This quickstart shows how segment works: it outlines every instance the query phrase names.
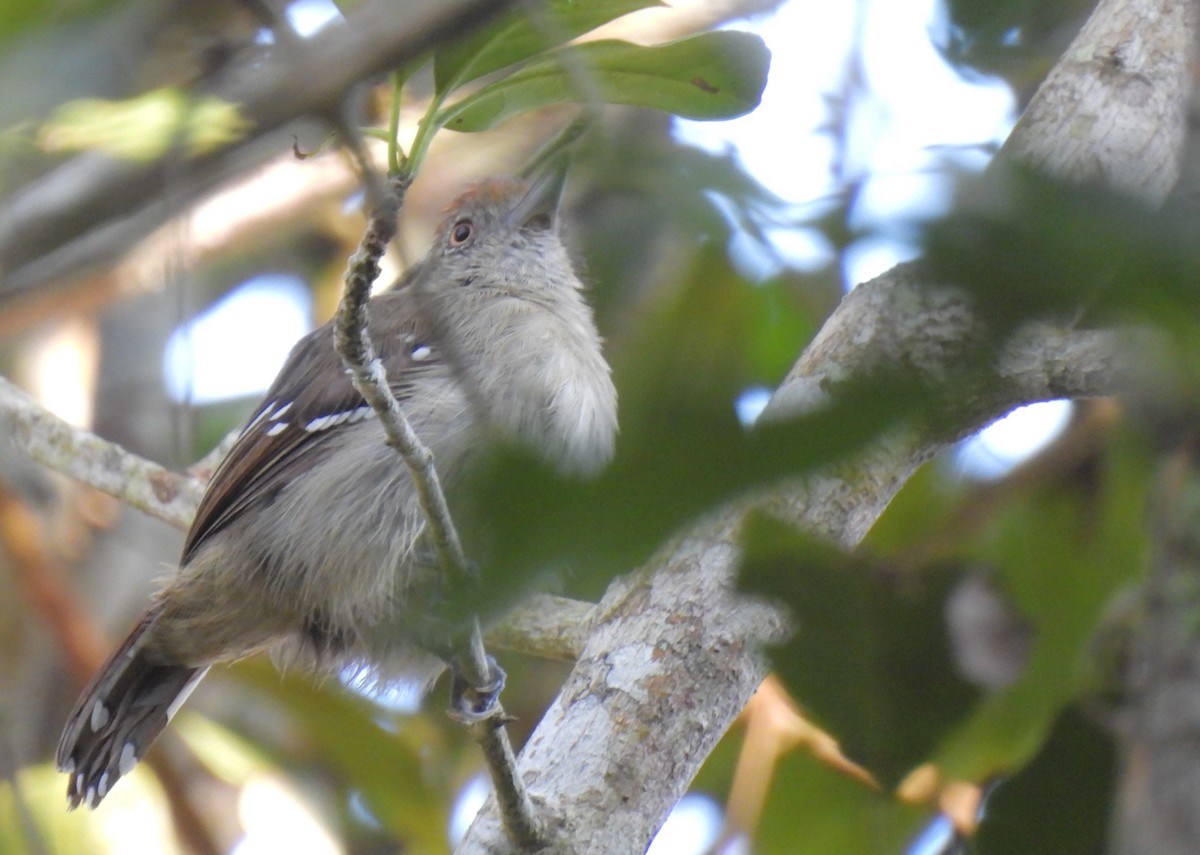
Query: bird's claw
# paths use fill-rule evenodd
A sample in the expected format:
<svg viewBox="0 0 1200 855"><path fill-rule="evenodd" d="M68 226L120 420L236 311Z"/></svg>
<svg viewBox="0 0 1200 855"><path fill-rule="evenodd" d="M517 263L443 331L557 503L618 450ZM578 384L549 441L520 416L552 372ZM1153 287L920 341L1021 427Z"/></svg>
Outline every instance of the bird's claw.
<svg viewBox="0 0 1200 855"><path fill-rule="evenodd" d="M499 696L505 684L507 674L489 654L487 658L488 672L488 681L484 686L471 687L457 664L452 668L453 674L451 688L450 716L461 723L470 725L501 715L503 711L498 702Z"/></svg>

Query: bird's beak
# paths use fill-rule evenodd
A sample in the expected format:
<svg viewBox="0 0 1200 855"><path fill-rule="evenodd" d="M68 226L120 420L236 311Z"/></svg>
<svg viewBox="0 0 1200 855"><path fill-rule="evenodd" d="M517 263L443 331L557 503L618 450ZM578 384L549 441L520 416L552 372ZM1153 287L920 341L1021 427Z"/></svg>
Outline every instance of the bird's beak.
<svg viewBox="0 0 1200 855"><path fill-rule="evenodd" d="M509 213L506 218L506 223L510 228L517 229L532 224L540 218L545 220L544 226L549 227L554 224L561 195L565 183L567 163L566 158L559 158L534 181L525 195Z"/></svg>

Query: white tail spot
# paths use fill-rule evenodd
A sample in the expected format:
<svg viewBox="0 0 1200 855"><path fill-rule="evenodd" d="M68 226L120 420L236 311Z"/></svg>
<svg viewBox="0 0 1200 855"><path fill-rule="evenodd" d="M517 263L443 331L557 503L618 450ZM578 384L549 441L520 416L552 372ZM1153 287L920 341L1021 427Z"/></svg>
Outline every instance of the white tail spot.
<svg viewBox="0 0 1200 855"><path fill-rule="evenodd" d="M122 749L118 763L118 771L121 776L129 774L138 762L134 745L130 742L126 742Z"/></svg>
<svg viewBox="0 0 1200 855"><path fill-rule="evenodd" d="M99 732L108 722L111 717L106 707L101 700L96 700L93 706L90 716L90 723L91 729L95 732Z"/></svg>

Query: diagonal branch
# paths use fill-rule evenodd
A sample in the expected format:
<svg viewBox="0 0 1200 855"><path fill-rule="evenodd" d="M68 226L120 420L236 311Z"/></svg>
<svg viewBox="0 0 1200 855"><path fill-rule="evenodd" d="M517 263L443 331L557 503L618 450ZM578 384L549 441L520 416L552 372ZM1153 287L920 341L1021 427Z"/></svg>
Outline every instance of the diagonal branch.
<svg viewBox="0 0 1200 855"><path fill-rule="evenodd" d="M186 528L190 523L203 491L203 484L194 478L171 471L82 429L74 427L50 413L7 379L0 377L0 425L10 441L31 458L50 468L117 498L149 515L162 520L178 528Z"/></svg>

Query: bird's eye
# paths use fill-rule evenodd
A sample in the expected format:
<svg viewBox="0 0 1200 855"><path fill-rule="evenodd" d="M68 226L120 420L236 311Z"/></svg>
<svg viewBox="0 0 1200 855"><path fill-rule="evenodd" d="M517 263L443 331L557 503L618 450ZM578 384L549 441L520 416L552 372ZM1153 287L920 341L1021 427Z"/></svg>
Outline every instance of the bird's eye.
<svg viewBox="0 0 1200 855"><path fill-rule="evenodd" d="M475 229L474 223L470 220L464 219L456 222L453 227L450 234L450 245L455 247L462 246L473 236Z"/></svg>

